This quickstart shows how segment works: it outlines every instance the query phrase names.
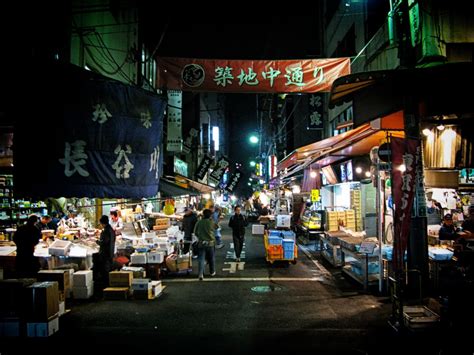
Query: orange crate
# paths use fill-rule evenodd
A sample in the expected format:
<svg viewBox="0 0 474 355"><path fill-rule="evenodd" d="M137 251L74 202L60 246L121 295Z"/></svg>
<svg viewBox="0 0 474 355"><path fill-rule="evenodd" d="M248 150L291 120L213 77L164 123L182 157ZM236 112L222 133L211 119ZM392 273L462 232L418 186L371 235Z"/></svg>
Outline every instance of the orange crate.
<svg viewBox="0 0 474 355"><path fill-rule="evenodd" d="M267 255L269 259L277 259L282 258L283 252L282 246L280 245L271 245L267 247Z"/></svg>

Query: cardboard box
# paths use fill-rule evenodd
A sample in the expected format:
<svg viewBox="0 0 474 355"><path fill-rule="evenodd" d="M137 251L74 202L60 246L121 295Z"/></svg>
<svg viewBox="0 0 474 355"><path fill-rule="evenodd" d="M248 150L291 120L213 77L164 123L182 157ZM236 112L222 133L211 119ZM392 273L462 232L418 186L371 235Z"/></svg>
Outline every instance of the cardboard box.
<svg viewBox="0 0 474 355"><path fill-rule="evenodd" d="M44 281L56 281L58 284L58 288L60 291L64 291L70 288L70 279L69 270L40 270L38 273L37 278L39 282Z"/></svg>
<svg viewBox="0 0 474 355"><path fill-rule="evenodd" d="M129 288L127 287L109 287L103 290L104 295L104 299L109 300L125 300L128 298L129 292Z"/></svg>
<svg viewBox="0 0 474 355"><path fill-rule="evenodd" d="M37 282L26 288L27 290L26 315L27 320L33 321L46 322L50 318L58 314L59 308L58 283L49 281L45 282Z"/></svg>
<svg viewBox="0 0 474 355"><path fill-rule="evenodd" d="M124 266L121 271L128 271L133 273L133 279L140 278L145 278L146 276L145 270L143 267L131 266Z"/></svg>
<svg viewBox="0 0 474 355"><path fill-rule="evenodd" d="M109 286L114 287L130 287L132 282L133 277L133 273L129 271L113 271L109 273Z"/></svg>
<svg viewBox="0 0 474 355"><path fill-rule="evenodd" d="M84 288L93 286L93 274L92 270L80 270L82 271L78 271L73 274L73 288L80 287Z"/></svg>
<svg viewBox="0 0 474 355"><path fill-rule="evenodd" d="M27 337L47 337L52 335L59 330L59 320L58 316L51 318L48 322L41 322L37 323L35 322L31 322L27 323Z"/></svg>
<svg viewBox="0 0 474 355"><path fill-rule="evenodd" d="M94 289L92 284L91 286L85 287L74 287L73 290L73 295L74 299L88 299L92 297L94 293Z"/></svg>
<svg viewBox="0 0 474 355"><path fill-rule="evenodd" d="M12 279L0 281L0 317L19 317L24 314L24 306L27 302L26 301L26 287L34 283L34 279Z"/></svg>
<svg viewBox="0 0 474 355"><path fill-rule="evenodd" d="M134 299L141 300L149 300L154 298L153 291L151 287L149 289L145 290L133 290L133 295Z"/></svg>

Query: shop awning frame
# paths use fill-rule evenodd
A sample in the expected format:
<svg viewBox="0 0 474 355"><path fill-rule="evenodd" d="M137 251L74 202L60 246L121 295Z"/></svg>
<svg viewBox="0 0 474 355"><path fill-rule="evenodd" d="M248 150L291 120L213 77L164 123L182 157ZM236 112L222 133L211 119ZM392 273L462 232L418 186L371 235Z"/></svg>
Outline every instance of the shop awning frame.
<svg viewBox="0 0 474 355"><path fill-rule="evenodd" d="M195 188L187 189L182 187L176 184L172 181L164 178L160 178L160 182L159 191L161 193L161 197L170 197L195 196L200 195L200 192L194 189Z"/></svg>
<svg viewBox="0 0 474 355"><path fill-rule="evenodd" d="M389 134L398 137L404 137L403 111L399 111L392 114L372 121L354 129L343 133L299 148L290 154L291 158L282 160L283 164L279 166L281 174L281 178L286 178L305 168L310 164L318 163L321 167L352 157L367 154L373 146L379 145L382 140ZM293 164L287 164L290 160ZM283 165L286 161L286 166Z"/></svg>

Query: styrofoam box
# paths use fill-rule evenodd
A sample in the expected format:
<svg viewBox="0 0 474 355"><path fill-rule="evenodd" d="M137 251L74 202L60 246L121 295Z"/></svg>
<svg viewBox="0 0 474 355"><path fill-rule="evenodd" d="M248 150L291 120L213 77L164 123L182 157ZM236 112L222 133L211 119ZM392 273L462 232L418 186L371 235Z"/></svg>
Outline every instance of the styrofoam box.
<svg viewBox="0 0 474 355"><path fill-rule="evenodd" d="M58 331L59 329L59 319L57 316L48 322L34 323L27 323L27 336L30 337L47 337L52 335Z"/></svg>
<svg viewBox="0 0 474 355"><path fill-rule="evenodd" d="M50 255L60 256L64 256L67 255L70 249L72 244L70 241L56 240L49 246L48 251Z"/></svg>
<svg viewBox="0 0 474 355"><path fill-rule="evenodd" d="M147 263L152 264L158 264L163 262L164 261L165 253L161 251L157 251L159 252L151 252L147 253Z"/></svg>
<svg viewBox="0 0 474 355"><path fill-rule="evenodd" d="M291 219L290 215L277 215L276 218L276 227L279 228L289 228L291 224Z"/></svg>
<svg viewBox="0 0 474 355"><path fill-rule="evenodd" d="M82 271L78 271L73 274L73 287L92 287L93 285L93 274L92 270L80 270Z"/></svg>
<svg viewBox="0 0 474 355"><path fill-rule="evenodd" d="M263 235L264 233L264 225L257 224L253 224L252 227L252 234L259 235Z"/></svg>
<svg viewBox="0 0 474 355"><path fill-rule="evenodd" d="M153 293L153 297L157 297L162 291L162 285L161 280L157 280L155 281L151 281L151 285Z"/></svg>
<svg viewBox="0 0 474 355"><path fill-rule="evenodd" d="M145 253L133 253L135 254L131 254L131 264L146 264L147 262L147 254Z"/></svg>
<svg viewBox="0 0 474 355"><path fill-rule="evenodd" d="M74 299L88 299L93 296L93 290L94 290L93 286L87 287L77 287L77 286L73 288L73 295Z"/></svg>

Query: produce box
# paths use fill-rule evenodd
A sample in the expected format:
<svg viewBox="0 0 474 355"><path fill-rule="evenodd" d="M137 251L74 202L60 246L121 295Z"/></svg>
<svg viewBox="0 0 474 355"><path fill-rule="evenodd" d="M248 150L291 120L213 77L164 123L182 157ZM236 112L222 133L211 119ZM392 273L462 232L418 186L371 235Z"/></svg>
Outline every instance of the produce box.
<svg viewBox="0 0 474 355"><path fill-rule="evenodd" d="M93 272L90 270L81 270L83 271L78 271L73 274L73 286L74 288L79 287L89 287L93 286Z"/></svg>
<svg viewBox="0 0 474 355"><path fill-rule="evenodd" d="M49 246L48 251L50 255L59 256L66 256L71 248L72 244L70 241L58 240L56 240Z"/></svg>
<svg viewBox="0 0 474 355"><path fill-rule="evenodd" d="M108 287L103 290L104 298L106 300L124 300L128 299L129 292L129 288L127 287Z"/></svg>
<svg viewBox="0 0 474 355"><path fill-rule="evenodd" d="M47 322L48 319L58 314L59 310L59 306L58 283L48 281L46 282L37 282L28 287L27 288L26 315L27 319L31 321Z"/></svg>
<svg viewBox="0 0 474 355"><path fill-rule="evenodd" d="M129 271L111 271L109 274L109 285L112 287L130 287L132 282L133 277L133 273Z"/></svg>
<svg viewBox="0 0 474 355"><path fill-rule="evenodd" d="M37 275L38 282L39 281L56 281L58 284L58 288L60 291L64 291L70 288L70 279L69 270L40 270Z"/></svg>

